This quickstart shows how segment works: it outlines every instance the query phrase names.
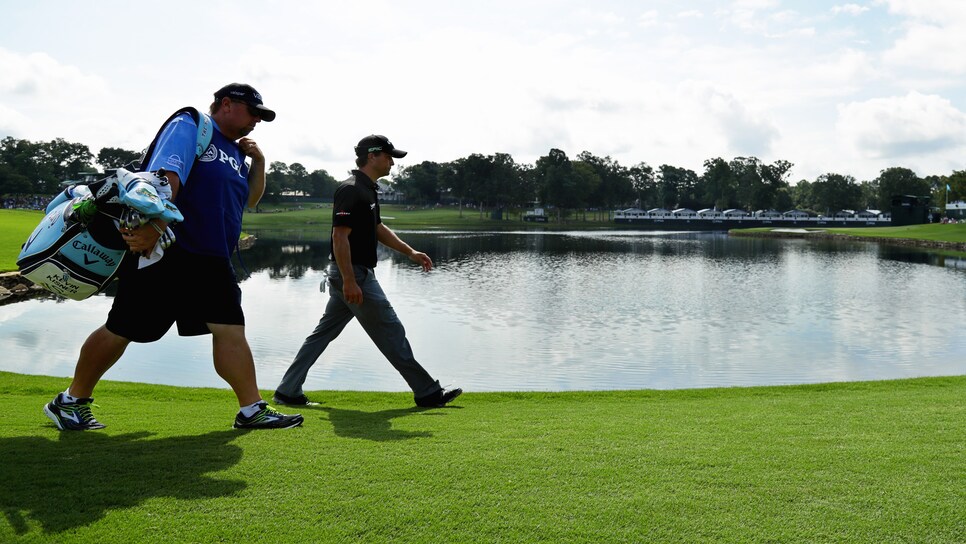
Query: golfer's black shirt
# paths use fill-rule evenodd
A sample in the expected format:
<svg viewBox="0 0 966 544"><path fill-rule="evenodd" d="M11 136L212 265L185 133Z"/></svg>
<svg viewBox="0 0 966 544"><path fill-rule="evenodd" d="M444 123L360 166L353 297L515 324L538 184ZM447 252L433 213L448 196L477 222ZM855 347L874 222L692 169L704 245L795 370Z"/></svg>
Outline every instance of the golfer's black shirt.
<svg viewBox="0 0 966 544"><path fill-rule="evenodd" d="M380 211L375 184L367 175L355 169L352 176L342 183L335 192L334 197L332 223L333 227L350 227L349 240L352 264L375 268L377 261L377 246L376 227L381 221ZM330 240L330 260L335 261L334 251Z"/></svg>

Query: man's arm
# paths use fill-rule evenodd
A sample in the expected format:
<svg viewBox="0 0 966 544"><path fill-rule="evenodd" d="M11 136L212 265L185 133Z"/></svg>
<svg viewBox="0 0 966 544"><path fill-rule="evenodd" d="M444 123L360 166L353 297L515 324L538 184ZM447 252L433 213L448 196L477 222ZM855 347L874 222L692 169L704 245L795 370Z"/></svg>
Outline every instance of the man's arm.
<svg viewBox="0 0 966 544"><path fill-rule="evenodd" d="M253 208L257 206L265 191L266 176L265 157L255 141L246 137L239 140L238 145L244 154L252 158L252 162L247 179L249 187L249 195L247 205L248 208Z"/></svg>
<svg viewBox="0 0 966 544"><path fill-rule="evenodd" d="M333 254L343 280L343 292L346 302L352 304L361 304L363 300L362 292L355 278L351 257L351 248L348 237L352 227L337 226L333 227L332 240Z"/></svg>
<svg viewBox="0 0 966 544"><path fill-rule="evenodd" d="M433 263L430 257L424 253L415 250L403 241L388 227L382 223L378 223L376 232L377 234L377 240L384 245L406 256L411 260L422 266L423 270L427 272L433 268Z"/></svg>

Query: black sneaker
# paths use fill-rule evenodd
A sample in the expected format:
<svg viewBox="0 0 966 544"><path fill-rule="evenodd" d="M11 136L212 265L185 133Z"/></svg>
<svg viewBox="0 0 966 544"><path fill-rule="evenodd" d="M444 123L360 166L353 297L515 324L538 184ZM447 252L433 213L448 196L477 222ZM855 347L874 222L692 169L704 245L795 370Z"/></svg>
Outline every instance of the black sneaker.
<svg viewBox="0 0 966 544"><path fill-rule="evenodd" d="M294 397L283 394L276 390L273 395L273 402L280 405L307 405L312 404L306 395L302 394Z"/></svg>
<svg viewBox="0 0 966 544"><path fill-rule="evenodd" d="M441 389L436 393L415 399L417 406L429 408L442 407L457 398L463 392L461 388L455 388L451 389Z"/></svg>
<svg viewBox="0 0 966 544"><path fill-rule="evenodd" d="M103 429L105 425L98 422L93 415L91 409L93 398L79 398L73 403L64 402L62 392L52 401L46 405L43 410L46 416L52 420L59 430L73 430L77 431Z"/></svg>
<svg viewBox="0 0 966 544"><path fill-rule="evenodd" d="M255 413L252 417L246 418L240 411L236 416L234 424L234 428L245 429L280 429L300 426L303 422L303 417L299 414L289 415L281 414L265 402L261 402L259 411Z"/></svg>

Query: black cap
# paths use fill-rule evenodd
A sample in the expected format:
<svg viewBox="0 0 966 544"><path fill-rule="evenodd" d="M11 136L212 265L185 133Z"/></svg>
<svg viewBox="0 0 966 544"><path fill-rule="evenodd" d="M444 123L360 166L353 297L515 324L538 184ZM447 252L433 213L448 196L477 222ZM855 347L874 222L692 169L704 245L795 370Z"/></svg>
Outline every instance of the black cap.
<svg viewBox="0 0 966 544"><path fill-rule="evenodd" d="M218 101L226 97L232 100L242 102L254 107L260 112L260 117L263 121L270 122L275 119L276 113L263 105L263 101L261 96L254 88L249 85L240 83L231 83L216 91L214 95L215 100Z"/></svg>
<svg viewBox="0 0 966 544"><path fill-rule="evenodd" d="M385 136L372 134L362 139L355 148L356 155L360 157L365 157L369 153L384 152L388 153L395 158L401 158L406 156L407 152L395 148L394 146Z"/></svg>

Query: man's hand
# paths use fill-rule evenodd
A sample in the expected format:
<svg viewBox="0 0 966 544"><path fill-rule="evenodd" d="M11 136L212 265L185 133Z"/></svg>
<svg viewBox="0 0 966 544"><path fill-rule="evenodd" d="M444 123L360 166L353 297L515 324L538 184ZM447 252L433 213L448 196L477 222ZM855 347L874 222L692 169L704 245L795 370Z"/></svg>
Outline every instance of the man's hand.
<svg viewBox="0 0 966 544"><path fill-rule="evenodd" d="M264 155L256 142L252 139L245 137L238 140L238 146L245 155L252 158L253 162L264 161L265 159Z"/></svg>
<svg viewBox="0 0 966 544"><path fill-rule="evenodd" d="M424 272L429 272L433 267L433 263L430 257L426 253L415 251L409 255L409 259L418 264L423 268Z"/></svg>
<svg viewBox="0 0 966 544"><path fill-rule="evenodd" d="M362 304L363 300L363 295L362 291L354 277L343 278L343 294L347 303L352 304Z"/></svg>
<svg viewBox="0 0 966 544"><path fill-rule="evenodd" d="M164 227L152 222L152 220L136 228L131 229L127 228L121 229L122 236L132 253L149 255L164 232Z"/></svg>

